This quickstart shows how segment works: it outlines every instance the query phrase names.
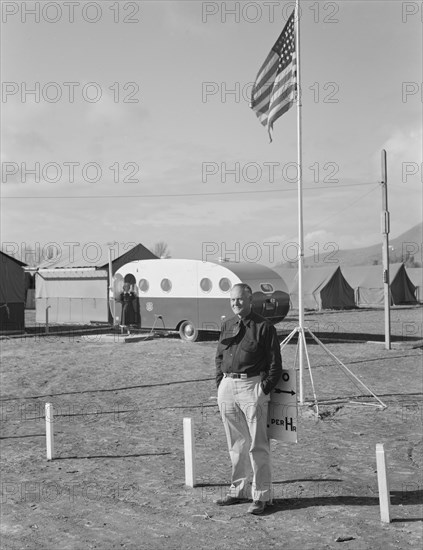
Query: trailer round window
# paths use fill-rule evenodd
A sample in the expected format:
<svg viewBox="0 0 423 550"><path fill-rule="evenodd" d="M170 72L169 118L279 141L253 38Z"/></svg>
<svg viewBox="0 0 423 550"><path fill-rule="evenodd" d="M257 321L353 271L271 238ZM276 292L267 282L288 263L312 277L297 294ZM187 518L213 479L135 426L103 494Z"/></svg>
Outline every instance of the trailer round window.
<svg viewBox="0 0 423 550"><path fill-rule="evenodd" d="M265 293L272 293L274 290L273 286L269 283L261 283L260 286L261 290Z"/></svg>
<svg viewBox="0 0 423 550"><path fill-rule="evenodd" d="M222 278L221 280L220 278L219 285L220 289L224 292L228 292L231 288L232 285L231 284L230 280L227 278Z"/></svg>
<svg viewBox="0 0 423 550"><path fill-rule="evenodd" d="M170 280L166 278L163 278L161 282L161 287L164 292L170 292L172 285Z"/></svg>
<svg viewBox="0 0 423 550"><path fill-rule="evenodd" d="M212 288L212 281L208 278L203 278L200 282L200 286L203 292L210 292Z"/></svg>
<svg viewBox="0 0 423 550"><path fill-rule="evenodd" d="M149 284L147 280L145 279L141 279L139 283L139 288L141 292L147 292L149 289Z"/></svg>

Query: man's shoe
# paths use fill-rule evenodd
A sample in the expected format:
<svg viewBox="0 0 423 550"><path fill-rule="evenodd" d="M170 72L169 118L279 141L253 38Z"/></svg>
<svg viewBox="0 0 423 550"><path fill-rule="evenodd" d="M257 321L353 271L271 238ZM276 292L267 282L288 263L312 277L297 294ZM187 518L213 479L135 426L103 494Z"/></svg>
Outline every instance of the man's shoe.
<svg viewBox="0 0 423 550"><path fill-rule="evenodd" d="M220 506L225 506L237 504L243 501L240 497L234 497L230 495L226 495L226 496L220 499L215 500L214 503Z"/></svg>
<svg viewBox="0 0 423 550"><path fill-rule="evenodd" d="M264 511L266 506L266 502L264 501L253 501L248 510L248 513L256 515L261 515Z"/></svg>

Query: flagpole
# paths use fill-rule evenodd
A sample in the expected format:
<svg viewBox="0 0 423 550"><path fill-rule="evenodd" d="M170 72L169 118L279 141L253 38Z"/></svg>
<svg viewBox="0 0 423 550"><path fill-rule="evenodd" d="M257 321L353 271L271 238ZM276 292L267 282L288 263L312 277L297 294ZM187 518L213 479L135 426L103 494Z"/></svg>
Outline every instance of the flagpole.
<svg viewBox="0 0 423 550"><path fill-rule="evenodd" d="M304 348L305 344L304 321L303 290L303 270L304 248L303 221L303 204L302 181L302 127L301 104L301 83L300 60L300 21L299 0L296 0L296 6L295 23L296 27L295 40L296 61L297 69L297 162L298 166L297 177L298 207L298 285L299 307L299 332L298 336L299 358L299 394L300 404L304 403L303 387L304 363Z"/></svg>
<svg viewBox="0 0 423 550"><path fill-rule="evenodd" d="M300 1L296 0L294 12L290 16L282 32L258 72L252 91L250 107L255 111L261 123L267 127L271 142L273 123L289 109L293 106L296 99L297 107L297 162L298 166L297 177L298 207L298 269L299 325L281 342L281 351L297 333L298 335L299 383L299 403L304 406L304 359L306 359L316 410L316 416L319 417L317 397L314 386L311 367L306 342L305 329L314 340L327 353L347 372L379 402L382 409L386 407L346 366L329 351L304 323L303 277L304 269L303 199L302 158L302 114L301 91L300 50ZM296 98L294 87L296 83Z"/></svg>

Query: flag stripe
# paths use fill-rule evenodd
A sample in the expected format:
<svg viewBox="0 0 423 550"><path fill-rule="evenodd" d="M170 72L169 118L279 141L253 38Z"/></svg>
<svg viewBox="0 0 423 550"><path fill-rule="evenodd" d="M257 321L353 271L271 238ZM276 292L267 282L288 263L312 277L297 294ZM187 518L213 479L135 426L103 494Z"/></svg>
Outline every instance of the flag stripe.
<svg viewBox="0 0 423 550"><path fill-rule="evenodd" d="M256 105L254 109L262 124L267 126L267 118L272 118L274 122L278 117L270 116L278 105L279 102L285 103L289 101L289 108L294 103L296 96L296 86L291 74L288 74L281 80L275 83L272 90L271 97L267 94L263 96L261 102ZM283 114L287 109L280 113Z"/></svg>
<svg viewBox="0 0 423 550"><path fill-rule="evenodd" d="M297 67L295 45L294 9L281 34L266 58L259 71L252 89L250 105L263 125L267 126L270 137L274 122L288 110L295 102L297 95Z"/></svg>
<svg viewBox="0 0 423 550"><path fill-rule="evenodd" d="M269 60L263 65L262 69L258 73L254 87L254 90L256 90L267 83L273 80L273 76L275 73L279 64L279 56L275 53L273 51L271 56L269 56Z"/></svg>
<svg viewBox="0 0 423 550"><path fill-rule="evenodd" d="M274 83L267 83L267 87L263 87L260 91L262 93L256 92L254 99L253 107L258 110L262 109L264 102L270 103L270 98L273 93L275 85L277 87L284 84L288 81L295 81L296 72L288 69L280 73L275 79Z"/></svg>

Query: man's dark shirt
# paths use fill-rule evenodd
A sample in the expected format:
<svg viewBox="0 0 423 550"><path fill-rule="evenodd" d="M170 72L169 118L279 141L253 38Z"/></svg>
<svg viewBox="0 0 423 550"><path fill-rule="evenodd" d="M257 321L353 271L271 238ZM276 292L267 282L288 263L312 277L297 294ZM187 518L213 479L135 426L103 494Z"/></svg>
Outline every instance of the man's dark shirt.
<svg viewBox="0 0 423 550"><path fill-rule="evenodd" d="M280 348L275 328L264 318L252 311L241 321L238 316L229 319L223 323L216 355L216 384L219 385L225 373L243 373L253 376L257 376L265 372L262 382L263 391L266 395L276 386L282 373L282 364Z"/></svg>

